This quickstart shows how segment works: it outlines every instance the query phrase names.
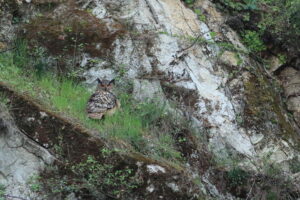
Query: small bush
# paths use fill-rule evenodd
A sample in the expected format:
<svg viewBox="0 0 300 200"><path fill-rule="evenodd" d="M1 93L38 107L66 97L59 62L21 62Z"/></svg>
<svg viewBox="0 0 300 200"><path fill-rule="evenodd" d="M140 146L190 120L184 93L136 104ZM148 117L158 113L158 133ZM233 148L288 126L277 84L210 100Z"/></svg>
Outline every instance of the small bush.
<svg viewBox="0 0 300 200"><path fill-rule="evenodd" d="M234 168L228 172L227 176L230 186L233 187L240 186L246 184L247 180L249 176L248 173L243 170L239 168Z"/></svg>
<svg viewBox="0 0 300 200"><path fill-rule="evenodd" d="M246 45L250 51L251 52L256 53L254 52L259 52L265 50L266 48L258 33L254 31L250 31L248 30L244 32L243 37L243 41Z"/></svg>
<svg viewBox="0 0 300 200"><path fill-rule="evenodd" d="M184 0L184 2L188 5L193 5L195 1L196 0Z"/></svg>
<svg viewBox="0 0 300 200"><path fill-rule="evenodd" d="M232 10L242 11L253 10L257 9L257 0L245 0L241 1L227 0L223 0L221 3L228 8Z"/></svg>
<svg viewBox="0 0 300 200"><path fill-rule="evenodd" d="M291 172L293 173L297 173L300 172L300 162L297 158L293 158L295 159L290 160L289 164Z"/></svg>
<svg viewBox="0 0 300 200"><path fill-rule="evenodd" d="M58 171L56 167L51 167L48 171L51 175L52 178L45 180L43 185L45 190L49 191L51 196L64 196L74 192L78 196L82 196L86 199L103 199L108 196L118 199L131 194L129 193L138 186L138 181L137 183L135 179L134 172L131 168L127 167L120 169L116 169L110 162L110 157L111 151L107 151L105 152L101 152L105 159L100 161L94 157L90 155L85 158L81 162L73 164L69 164L64 167L64 171L69 172L64 176L62 176L56 172Z"/></svg>
<svg viewBox="0 0 300 200"><path fill-rule="evenodd" d="M300 36L300 0L288 0L284 1L280 0L238 0L240 1L232 0L214 0L221 9L229 12L236 20L235 22L240 25L231 27L238 30L243 37L246 37L245 42L250 48L251 52L258 52L265 49L262 45L258 38L261 38L266 44L272 48L271 51L278 50L287 52L292 57L296 56L299 51L300 44L299 40ZM252 33L243 33L245 27L251 29ZM256 31L260 33L258 37L252 32Z"/></svg>
<svg viewBox="0 0 300 200"><path fill-rule="evenodd" d="M269 200L277 200L278 199L278 195L274 192L270 192L266 195L266 199Z"/></svg>
<svg viewBox="0 0 300 200"><path fill-rule="evenodd" d="M41 191L42 187L41 183L39 182L41 178L40 176L36 175L33 176L32 175L28 181L28 184L31 190L31 191L36 192L37 192Z"/></svg>
<svg viewBox="0 0 300 200"><path fill-rule="evenodd" d="M134 181L132 169L127 168L118 170L114 170L112 165L102 163L98 161L92 156L88 156L86 160L76 165L72 166L72 171L76 177L74 182L78 183L73 187L86 188L91 192L96 191L105 191L115 196L119 196L123 193L127 193L138 186Z"/></svg>

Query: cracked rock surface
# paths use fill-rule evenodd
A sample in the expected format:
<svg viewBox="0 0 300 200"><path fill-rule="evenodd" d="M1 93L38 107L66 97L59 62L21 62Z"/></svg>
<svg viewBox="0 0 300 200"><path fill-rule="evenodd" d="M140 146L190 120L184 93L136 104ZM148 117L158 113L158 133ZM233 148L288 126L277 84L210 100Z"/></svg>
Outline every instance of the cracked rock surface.
<svg viewBox="0 0 300 200"><path fill-rule="evenodd" d="M24 196L34 198L37 196L34 192L30 191L28 181L42 170L44 169L45 165L53 162L53 158L48 151L44 149L39 145L26 136L26 135L16 128L16 126L13 120L8 112L6 107L2 103L0 106L0 173L0 184L7 185L5 192L8 195L23 197Z"/></svg>

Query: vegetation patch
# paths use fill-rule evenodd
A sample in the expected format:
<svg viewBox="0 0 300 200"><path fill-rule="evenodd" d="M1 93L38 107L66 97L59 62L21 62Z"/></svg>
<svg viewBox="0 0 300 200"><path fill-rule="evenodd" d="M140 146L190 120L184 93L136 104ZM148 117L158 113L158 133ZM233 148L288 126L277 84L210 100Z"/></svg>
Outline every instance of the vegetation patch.
<svg viewBox="0 0 300 200"><path fill-rule="evenodd" d="M43 189L46 189L52 197L65 196L72 193L85 199L99 199L99 197L104 198L125 199L125 196L131 196L131 192L142 184L143 180L138 181L138 177L135 176L136 172L136 167L127 165L126 163L120 163L116 165L116 154L112 151L104 147L99 153L101 160L99 160L99 156L95 157L91 155L86 155L79 163L75 163L70 160L65 161L67 164L63 166L52 166L48 168L43 176L39 178L38 182L42 183ZM60 174L65 172L65 175Z"/></svg>
<svg viewBox="0 0 300 200"><path fill-rule="evenodd" d="M81 53L88 53L92 56L105 58L110 56L112 44L113 44L115 40L126 32L122 24L115 22L108 22L97 18L88 12L83 10L80 10L75 7L70 6L65 11L56 16L51 13L46 15L42 15L34 19L28 24L27 23L24 27L26 31L25 38L29 41L29 44L33 49L41 47L46 48L49 53L56 58L58 63L65 63L64 57L70 56L75 67L77 59Z"/></svg>
<svg viewBox="0 0 300 200"><path fill-rule="evenodd" d="M246 45L250 51L251 52L255 53L256 52L260 52L266 49L266 48L258 33L254 31L250 31L248 30L243 33L245 34L242 34L243 38L243 41Z"/></svg>
<svg viewBox="0 0 300 200"><path fill-rule="evenodd" d="M183 0L184 3L191 7L191 5L192 7L195 2L195 0Z"/></svg>
<svg viewBox="0 0 300 200"><path fill-rule="evenodd" d="M0 185L0 200L5 200L6 196L5 198L5 186L1 184Z"/></svg>
<svg viewBox="0 0 300 200"><path fill-rule="evenodd" d="M53 74L50 70L41 70L35 67L44 58L44 54L33 56L25 41L17 41L15 50L0 54L0 77L1 81L0 88L3 98L9 106L18 126L34 140L57 156L55 166L50 168L30 183L32 190L38 192L46 188L52 198L64 197L73 192L84 199L92 199L96 196L103 195L107 197L125 199L134 194L144 196L148 179L159 184L166 180L174 181L180 185L181 178L174 180L168 171L178 173L168 166L174 166L182 171L181 165L184 160L183 156L190 157L198 150L196 145L188 152L190 142L192 138L188 123L184 124L168 114L163 106L159 106L154 102L138 102L133 99L130 93L116 90L122 106L120 110L112 116L100 121L90 119L86 116L85 107L91 93L81 84L72 80ZM142 165L141 169L137 169L137 161L146 165L158 162L144 157L140 154L131 152L138 152L169 164L158 164L166 169L168 173L162 175L158 178L148 173L146 166ZM171 188L164 186L156 189L148 199L155 199L158 194L168 194L168 197L173 198L173 192ZM202 157L194 162L195 166L207 169L208 165L205 161L202 166L197 165ZM102 140L88 138L90 134ZM104 146L110 146L113 150L109 150ZM147 174L139 174L142 169ZM187 199L184 193L181 199ZM185 185L182 190L186 190Z"/></svg>
<svg viewBox="0 0 300 200"><path fill-rule="evenodd" d="M244 36L244 41L250 50L254 50L257 52L267 50L273 53L270 54L280 54L282 51L289 54L290 60L298 56L299 49L300 27L299 20L300 22L300 17L299 13L300 3L298 0L289 0L285 1L277 0L223 0L225 1L213 0L221 10L226 12L231 15L227 21L227 24ZM246 38L255 39L251 42ZM264 45L260 42L262 41ZM265 48L261 47L265 46Z"/></svg>
<svg viewBox="0 0 300 200"><path fill-rule="evenodd" d="M300 195L297 186L294 186L292 182L286 179L285 175L282 173L277 171L276 173L266 175L249 171L245 171L241 168L237 166L230 166L233 167L229 170L225 170L221 168L214 168L211 174L211 182L215 184L219 192L225 193L228 192L234 196L243 199L297 199Z"/></svg>
<svg viewBox="0 0 300 200"><path fill-rule="evenodd" d="M271 87L269 81L264 77L263 72L257 69L257 73L251 75L244 83L246 99L245 113L245 119L244 126L249 127L259 124L263 125L262 120L266 123L270 122L275 125L279 126L279 127L282 132L282 137L285 139L293 138L298 142L299 138L296 133L292 126L286 117L285 118L284 112L281 108L282 104L279 97L275 95L277 94L276 88ZM263 131L266 128L261 127Z"/></svg>
<svg viewBox="0 0 300 200"><path fill-rule="evenodd" d="M116 143L111 144L110 142L104 139L100 139L98 133L87 129L79 124L69 120L54 112L46 109L45 107L38 104L32 99L25 94L20 94L0 83L0 92L6 94L10 101L11 110L10 110L16 121L16 125L30 138L56 156L55 163L38 176L34 176L28 184L33 191L43 194L47 191L47 195L42 199L63 199L71 193L82 199L90 200L102 198L111 199L155 199L159 196L164 196L168 199L197 199L192 196L201 193L189 179L180 166L176 168L166 162L160 162L146 157L136 152L126 152L124 145L122 149L113 148ZM165 173L154 174L149 172L148 167L150 165L159 166L165 170ZM175 182L180 188L180 192L175 192L164 183ZM150 193L146 189L150 184L155 186L155 190ZM29 124L26 119L33 118L36 123ZM92 184L97 180L97 186ZM101 180L92 177L101 177ZM78 173L80 169L82 173Z"/></svg>
<svg viewBox="0 0 300 200"><path fill-rule="evenodd" d="M33 177L29 184L34 191L44 193L46 188L47 195L42 199L62 199L71 193L83 199L90 200L97 199L100 194L102 198L125 199L131 199L135 197L138 199L155 199L162 194L168 199L194 199L192 194L199 193L194 184L189 181L187 176L182 174L183 168L175 168L165 162L161 162L145 157L138 153L130 152L126 152L125 148L121 149L112 148L117 144L99 138L98 132L94 132L83 127L76 123L71 121L52 111L47 110L45 107L38 104L25 94L19 94L0 83L0 89L1 93L5 93L10 100L11 112L16 120L16 125L32 139L56 156L55 164L38 176ZM165 173L155 174L148 172L148 165L157 165L165 169ZM172 182L175 181L180 187L180 192L175 192L164 183ZM107 189L90 184L94 179L88 175L104 178L97 182ZM145 189L150 183L156 186L154 192L150 193ZM25 120L29 118L34 119L36 123L30 124ZM120 178L125 185L121 184L115 185ZM90 173L84 176L77 170ZM107 179L112 181L108 181L106 185L102 181ZM86 168L87 165L96 167ZM93 168L99 169L94 172Z"/></svg>
<svg viewBox="0 0 300 200"><path fill-rule="evenodd" d="M37 73L35 69L30 68L27 64L39 63L29 56L25 42L18 42L18 48L12 53L0 54L0 74L1 80L9 84L18 91L23 92L33 97L46 107L60 113L70 119L85 126L85 127L99 131L102 137L118 140L127 141L129 149L141 152L147 155L153 156L158 159L162 158L176 162L181 160L181 154L176 150L174 137L175 139L176 134L173 121L168 115L163 107L159 107L154 103L148 102L140 103L135 101L130 94L119 92L118 96L122 106L121 110L112 116L108 117L101 121L93 120L88 118L85 111L86 103L91 93L82 85L65 78L57 76L49 72L44 74ZM29 126L35 127L36 123Z"/></svg>

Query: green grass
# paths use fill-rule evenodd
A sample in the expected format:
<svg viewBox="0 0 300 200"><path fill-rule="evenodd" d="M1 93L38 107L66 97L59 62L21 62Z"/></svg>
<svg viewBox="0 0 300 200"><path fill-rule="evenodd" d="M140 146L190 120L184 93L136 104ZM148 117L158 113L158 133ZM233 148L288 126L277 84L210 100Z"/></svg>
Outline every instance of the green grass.
<svg viewBox="0 0 300 200"><path fill-rule="evenodd" d="M104 120L93 120L88 118L85 111L86 103L92 93L81 84L76 84L71 80L56 75L50 72L43 72L30 66L34 66L41 61L33 59L27 51L27 47L26 42L18 41L16 50L8 53L0 54L0 80L10 85L16 90L22 93L25 93L31 96L44 106L53 111L58 112L66 117L91 129L98 130L101 136L112 139L122 140L132 145L134 149L149 155L148 149L152 149L149 154L157 158L162 157L171 160L176 160L180 159L180 154L175 148L175 143L172 137L172 127L166 130L159 127L160 120L167 120L163 107L160 107L153 103L139 103L134 100L131 95L123 92L117 96L121 102L121 109L111 116L106 116ZM173 124L169 120L165 123Z"/></svg>
<svg viewBox="0 0 300 200"><path fill-rule="evenodd" d="M6 199L5 195L5 191L6 187L2 184L0 184L0 200L5 200Z"/></svg>
<svg viewBox="0 0 300 200"><path fill-rule="evenodd" d="M243 41L251 52L255 53L256 52L260 52L266 49L266 47L263 42L260 38L260 36L258 32L254 31L246 30L242 36L243 36Z"/></svg>
<svg viewBox="0 0 300 200"><path fill-rule="evenodd" d="M120 94L119 97L121 101L122 107L120 111L113 115L105 118L105 120L101 121L102 132L107 135L113 136L117 138L124 139L128 139L133 142L137 142L141 139L143 134L144 128L141 116L138 114L133 105L133 101L131 97L129 95L125 94Z"/></svg>

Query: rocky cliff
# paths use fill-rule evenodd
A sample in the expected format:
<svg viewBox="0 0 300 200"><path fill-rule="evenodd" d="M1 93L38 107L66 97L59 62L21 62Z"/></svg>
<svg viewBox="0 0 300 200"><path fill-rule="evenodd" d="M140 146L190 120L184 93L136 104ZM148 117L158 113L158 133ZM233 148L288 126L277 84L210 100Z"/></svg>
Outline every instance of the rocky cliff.
<svg viewBox="0 0 300 200"><path fill-rule="evenodd" d="M189 122L193 133L183 134L185 138L184 143L176 142L185 160L177 167L167 162L151 160L141 155L132 154L126 155L117 153L109 159L96 158L120 169L131 168L135 174L131 176L140 181L130 194L108 195L107 188L102 189L98 199L128 198L133 199L236 199L295 199L300 198L298 181L300 169L299 146L300 103L299 98L299 73L298 68L280 65L272 55L266 57L271 61L270 71L249 53L236 32L226 24L228 16L216 8L215 4L207 0L194 1L192 8L181 0L72 0L66 1L50 0L2 1L0 29L1 42L0 48L3 52L13 48L12 40L17 37L23 37L28 41L30 48L39 50L35 56L44 56L43 60L56 74L75 74L76 80L84 83L86 87L93 89L97 78L118 78L119 86L132 85L130 91L137 101L157 100L162 104L181 121ZM114 146L114 141L104 141L98 138L96 132L81 136L86 131L73 129L76 125L65 121L64 117L35 105L34 100L20 96L16 98L14 88L7 89L3 86L2 93L7 94L11 108L1 105L0 178L1 183L7 186L5 192L6 197L17 196L27 199L43 198L62 199L66 197L70 199L93 199L73 192L53 197L45 197L47 190L35 192L28 185L34 174L45 174L43 181L52 176L58 179L69 173L65 166L61 168L61 161L53 161L58 149L53 148L62 142L62 149L68 157L67 161L77 163L79 158L93 154L107 142L109 147ZM46 165L58 165L58 174L52 175L45 169ZM120 190L130 190L126 185Z"/></svg>

